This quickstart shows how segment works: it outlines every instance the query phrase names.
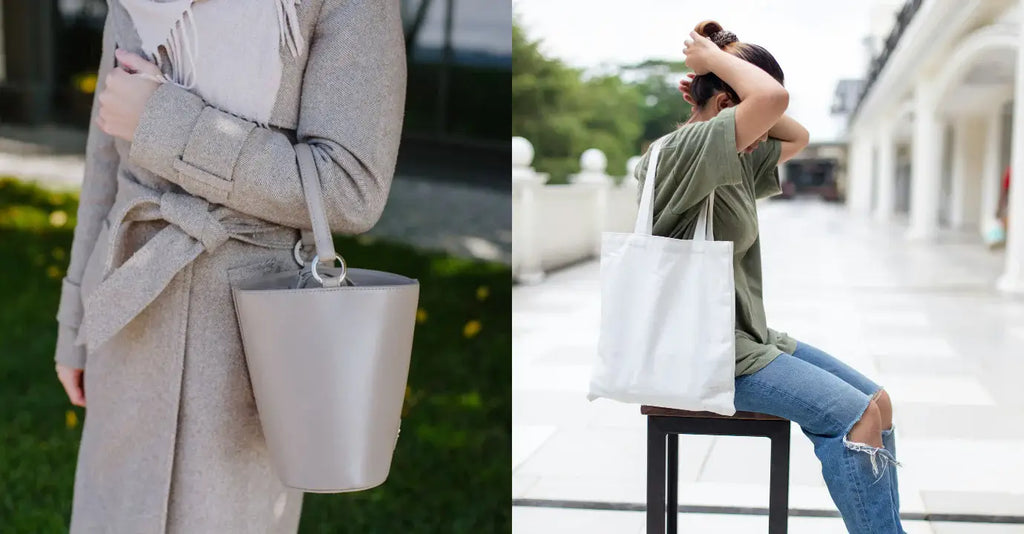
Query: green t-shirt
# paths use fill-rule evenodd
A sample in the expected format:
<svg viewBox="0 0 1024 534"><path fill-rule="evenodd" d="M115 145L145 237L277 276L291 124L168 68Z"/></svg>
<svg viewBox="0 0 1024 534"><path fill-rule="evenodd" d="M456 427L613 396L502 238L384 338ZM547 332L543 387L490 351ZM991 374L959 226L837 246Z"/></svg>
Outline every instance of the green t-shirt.
<svg viewBox="0 0 1024 534"><path fill-rule="evenodd" d="M735 108L730 106L708 121L687 124L664 136L656 171L653 235L692 240L701 206L713 189L716 193L714 207L714 239L734 242L733 264L736 300L736 375L751 374L762 368L783 352L792 354L797 342L787 335L768 328L762 298L762 278L756 200L781 193L777 169L781 146L778 140L770 138L750 154L737 152L735 138ZM634 172L641 185L637 194L638 202L650 154L650 150L641 159Z"/></svg>

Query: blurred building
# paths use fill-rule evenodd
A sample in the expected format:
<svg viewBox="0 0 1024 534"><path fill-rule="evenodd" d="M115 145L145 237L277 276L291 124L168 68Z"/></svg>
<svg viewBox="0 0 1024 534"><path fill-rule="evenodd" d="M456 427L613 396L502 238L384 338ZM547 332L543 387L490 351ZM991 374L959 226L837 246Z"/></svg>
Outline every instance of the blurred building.
<svg viewBox="0 0 1024 534"><path fill-rule="evenodd" d="M405 127L399 170L409 175L464 179L508 188L511 95L511 10L508 0L401 0L407 46L409 70ZM86 129L100 50L100 39L108 0L0 0L0 123L31 126L59 124Z"/></svg>
<svg viewBox="0 0 1024 534"><path fill-rule="evenodd" d="M882 221L905 220L909 239L933 240L943 228L975 232L979 240L995 216L1005 170L1010 166L1024 168L1024 84L1022 79L1022 0L909 0L904 3L877 2L868 43L874 54L848 122L849 154L845 187L848 206L857 212L871 213ZM997 285L1007 292L1024 292L1024 191L1019 187L1009 194L1010 221L1007 235L1004 272Z"/></svg>

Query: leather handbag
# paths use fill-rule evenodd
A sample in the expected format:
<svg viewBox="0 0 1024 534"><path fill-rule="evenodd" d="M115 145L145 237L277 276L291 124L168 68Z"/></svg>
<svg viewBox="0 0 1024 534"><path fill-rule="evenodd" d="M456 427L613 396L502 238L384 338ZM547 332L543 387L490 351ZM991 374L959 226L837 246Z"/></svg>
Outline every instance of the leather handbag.
<svg viewBox="0 0 1024 534"><path fill-rule="evenodd" d="M388 476L398 436L410 362L419 292L419 281L396 273L346 267L344 259L336 253L324 209L319 179L310 147L302 142L296 146L303 191L310 215L316 255L306 263L298 254L302 244L311 242L306 229L294 249L300 267L238 281L231 289L256 405L273 466L283 485L308 492L331 493L365 490L382 484Z"/></svg>

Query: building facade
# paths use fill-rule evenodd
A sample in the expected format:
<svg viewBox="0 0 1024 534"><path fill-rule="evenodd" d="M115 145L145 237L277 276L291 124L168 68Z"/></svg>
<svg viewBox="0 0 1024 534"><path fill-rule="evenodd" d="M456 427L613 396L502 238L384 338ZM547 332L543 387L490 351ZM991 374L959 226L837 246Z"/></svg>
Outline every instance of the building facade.
<svg viewBox="0 0 1024 534"><path fill-rule="evenodd" d="M1001 191L1007 169L1024 169L1024 65L1021 0L912 0L893 6L888 30L869 37L878 46L848 125L849 151L845 200L853 211L874 216L881 221L905 221L909 240L933 240L945 229L969 231L980 238L994 222L1001 193L1007 195L1009 219L1006 231L1005 266L996 286L1007 293L1024 293L1024 189L1011 180L1008 194Z"/></svg>

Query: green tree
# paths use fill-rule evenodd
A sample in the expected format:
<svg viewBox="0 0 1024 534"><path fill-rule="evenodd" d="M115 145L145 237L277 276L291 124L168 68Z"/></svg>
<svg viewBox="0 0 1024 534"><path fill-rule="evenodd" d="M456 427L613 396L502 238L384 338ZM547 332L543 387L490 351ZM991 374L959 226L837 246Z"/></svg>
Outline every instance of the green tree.
<svg viewBox="0 0 1024 534"><path fill-rule="evenodd" d="M599 148L608 158L608 174L624 175L626 159L645 150L647 142L669 131L689 116L689 109L676 88L685 66L680 62L652 60L636 65L622 67L612 74L586 77L582 71L568 66L558 59L545 57L539 50L540 42L529 39L518 22L513 21L512 135L525 137L533 144L535 151L534 168L550 174L552 183L564 183L570 174L578 172L580 153L589 148Z"/></svg>
<svg viewBox="0 0 1024 534"><path fill-rule="evenodd" d="M622 76L632 79L638 79L636 85L645 98L641 113L642 127L640 146L635 147L638 152L645 150L648 143L670 131L690 118L691 106L686 103L678 89L678 82L690 71L683 61L672 61L651 59L635 65L623 66L620 71Z"/></svg>

